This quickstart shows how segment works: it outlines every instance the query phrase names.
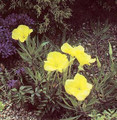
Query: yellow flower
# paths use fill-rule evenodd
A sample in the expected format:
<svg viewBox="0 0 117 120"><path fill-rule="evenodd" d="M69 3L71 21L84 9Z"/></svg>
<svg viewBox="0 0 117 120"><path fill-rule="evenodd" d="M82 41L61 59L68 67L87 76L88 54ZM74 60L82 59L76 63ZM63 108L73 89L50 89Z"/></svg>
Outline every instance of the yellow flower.
<svg viewBox="0 0 117 120"><path fill-rule="evenodd" d="M90 63L94 63L96 61L95 57L93 60L91 57L91 56L85 53L80 53L82 54L79 54L75 56L79 62L80 64L80 66L86 65L84 64L90 65Z"/></svg>
<svg viewBox="0 0 117 120"><path fill-rule="evenodd" d="M69 64L68 60L66 55L62 54L59 52L53 51L55 52L50 52L47 57L47 61L43 61L45 62L44 67L45 70L48 71L57 71L61 72L67 68Z"/></svg>
<svg viewBox="0 0 117 120"><path fill-rule="evenodd" d="M16 40L20 40L18 41L23 42L27 39L31 32L32 32L34 31L27 26L25 25L19 25L17 28L12 31L12 38Z"/></svg>
<svg viewBox="0 0 117 120"><path fill-rule="evenodd" d="M73 47L68 44L69 43L64 43L61 48L62 52L69 54L72 56L74 56L80 53L84 52L84 48L80 45L76 47Z"/></svg>
<svg viewBox="0 0 117 120"><path fill-rule="evenodd" d="M77 58L78 62L79 62L81 67L86 64L89 65L91 64L89 63L93 63L97 60L95 59L91 59L91 56L85 53L84 48L80 45L76 47L73 47L68 44L69 43L64 43L61 48L62 52L69 54L72 56L75 56L73 57Z"/></svg>
<svg viewBox="0 0 117 120"><path fill-rule="evenodd" d="M77 100L81 101L85 100L85 98L89 95L92 88L93 87L92 84L88 83L86 78L82 75L81 75L78 73L77 73L74 78L75 79L70 79L66 80L65 85L65 89L67 93L76 97L77 99Z"/></svg>

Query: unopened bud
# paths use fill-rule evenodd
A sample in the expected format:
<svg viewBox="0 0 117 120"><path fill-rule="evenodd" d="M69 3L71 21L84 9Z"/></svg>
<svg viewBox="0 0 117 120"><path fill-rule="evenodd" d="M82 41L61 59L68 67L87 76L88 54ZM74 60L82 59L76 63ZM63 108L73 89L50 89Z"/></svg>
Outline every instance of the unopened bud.
<svg viewBox="0 0 117 120"><path fill-rule="evenodd" d="M111 44L110 43L109 41L109 53L111 57L113 53Z"/></svg>
<svg viewBox="0 0 117 120"><path fill-rule="evenodd" d="M98 56L96 56L96 59L98 68L101 68L101 64L98 58Z"/></svg>

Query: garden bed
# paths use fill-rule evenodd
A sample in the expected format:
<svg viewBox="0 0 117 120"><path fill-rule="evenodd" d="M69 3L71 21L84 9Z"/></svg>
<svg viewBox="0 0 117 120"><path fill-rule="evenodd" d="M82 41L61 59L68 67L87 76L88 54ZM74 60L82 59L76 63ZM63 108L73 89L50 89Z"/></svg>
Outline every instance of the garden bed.
<svg viewBox="0 0 117 120"><path fill-rule="evenodd" d="M2 17L0 17L0 22L3 26L0 26L0 56L1 54L0 63L0 111L0 119L3 120L102 120L116 120L117 118L117 63L117 24L115 20L117 16L113 12L116 8L114 2L110 3L106 2L106 5L113 6L110 10L103 8L103 2L99 4L98 1L94 2L89 2L81 3L84 1L77 1L71 7L73 11L65 5L70 5L72 3L62 2L40 1L34 1L34 3L27 0L27 1L24 5L30 5L30 7L26 7L25 10L27 14L23 13L22 14L23 4L17 3L10 0L11 8L7 2L2 1L0 5L5 5L9 7L9 12L5 11L1 11ZM19 12L13 13L13 8L16 10L20 8ZM71 16L72 13L73 15L71 19L67 19ZM101 9L103 13L100 13ZM32 16L31 13L35 13ZM67 12L63 11L67 10Z"/></svg>

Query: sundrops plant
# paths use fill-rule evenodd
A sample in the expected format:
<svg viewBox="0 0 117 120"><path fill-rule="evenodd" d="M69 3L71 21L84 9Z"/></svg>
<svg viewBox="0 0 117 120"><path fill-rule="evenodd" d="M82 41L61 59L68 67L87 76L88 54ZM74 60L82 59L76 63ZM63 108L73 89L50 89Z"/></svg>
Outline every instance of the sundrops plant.
<svg viewBox="0 0 117 120"><path fill-rule="evenodd" d="M75 79L68 79L67 81L67 75L66 78L62 78L65 79L66 79L65 84L65 89L67 93L76 97L78 99L76 100L82 101L88 96L92 88L92 84L89 84L84 76L79 74L80 73L77 73L74 78ZM62 45L61 49L64 53L68 53L69 54L73 57L80 58L78 59L81 66L85 65L86 64L91 65L89 64L95 62L95 59L91 59L91 56L86 54L84 51L84 48L80 45L76 47L72 47L67 43L66 43ZM59 67L63 66L64 69L65 68L67 67L62 65L67 61L64 58L64 56L62 60L59 56L60 52L57 56L57 52L52 52L56 54L56 56L50 57L48 56L53 53L49 53L47 57L48 61L50 60L52 62L49 62L48 68L48 72L49 71L51 71L49 69L52 69L51 72L52 71L55 70L57 70L57 67L56 69L54 68L53 70L52 68L53 66L53 64L58 67L58 63L60 64ZM44 65L44 69L47 70L45 66L47 66L47 60ZM73 60L72 63L73 65ZM67 72L66 70L65 72ZM68 65L67 66L68 68Z"/></svg>
<svg viewBox="0 0 117 120"><path fill-rule="evenodd" d="M70 56L64 53L68 53L66 52L62 53L62 51L57 51L54 47L52 48L50 43L46 41L40 44L38 38L39 37L32 38L31 39L30 34L33 30L31 29L27 26L23 25L19 25L18 28L14 29L12 33L12 38L18 40L19 40L19 44L20 48L18 51L19 55L20 55L24 62L23 70L26 71L20 74L17 74L17 70L13 70L14 76L11 80L15 81L15 85L11 86L13 87L8 88L9 92L8 93L9 99L16 105L17 103L17 107L23 106L26 104L30 105L34 107L37 114L41 119L47 117L45 116L53 117L55 120L55 116L60 117L61 112L63 108L64 101L69 102L70 98L71 99L75 101L75 107L77 107L81 112L81 104L78 103L84 101L89 97L93 86L84 76L79 73L75 74L74 72L72 75L72 66L76 57L76 55L80 55L81 53L85 54L84 49L80 44L78 47L70 47L71 51ZM67 95L67 100L63 101L64 97L66 98ZM64 114L66 110L65 111L64 109L62 114ZM71 46L67 43L64 43L69 46ZM7 77L8 81L10 80ZM16 79L14 80L14 78L18 78ZM74 106L70 106L73 107L74 110ZM55 114L54 116L52 115Z"/></svg>
<svg viewBox="0 0 117 120"><path fill-rule="evenodd" d="M49 42L44 39L40 41L46 41L41 43L40 44L38 36L33 37L29 36L32 31L28 26L25 26L27 31L23 33L25 37L21 42L20 40L22 33L23 28L19 30L15 29L18 33L18 37L20 49L17 50L19 54L23 61L23 67L15 68L10 71L6 69L0 72L0 94L1 94L0 98L8 99L13 103L13 107L16 108L26 107L28 109L32 108L40 120L49 119L53 120L57 119L64 120L81 120L85 118L90 119L94 117L91 116L94 109L98 114L107 109L111 108L116 109L117 97L117 93L115 92L117 88L117 83L116 79L117 69L116 64L113 60L113 53L111 44L109 42L110 66L108 66L109 71L106 74L104 70L105 65L102 64L100 60L100 56L93 58L85 52L85 48L81 45L71 47L71 45L67 43L63 43L60 49L55 47ZM98 70L97 74L95 74L95 70ZM17 34L12 33L13 36L17 35ZM97 64L93 63L97 60ZM83 72L81 68L85 68ZM92 62L95 66L93 67Z"/></svg>

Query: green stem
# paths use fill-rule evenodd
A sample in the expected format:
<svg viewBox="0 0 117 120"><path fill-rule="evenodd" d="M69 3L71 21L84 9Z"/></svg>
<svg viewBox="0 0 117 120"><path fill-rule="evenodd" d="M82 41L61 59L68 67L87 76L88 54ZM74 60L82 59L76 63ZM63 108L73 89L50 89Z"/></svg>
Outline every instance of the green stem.
<svg viewBox="0 0 117 120"><path fill-rule="evenodd" d="M71 66L70 64L69 71L69 79L71 75Z"/></svg>

